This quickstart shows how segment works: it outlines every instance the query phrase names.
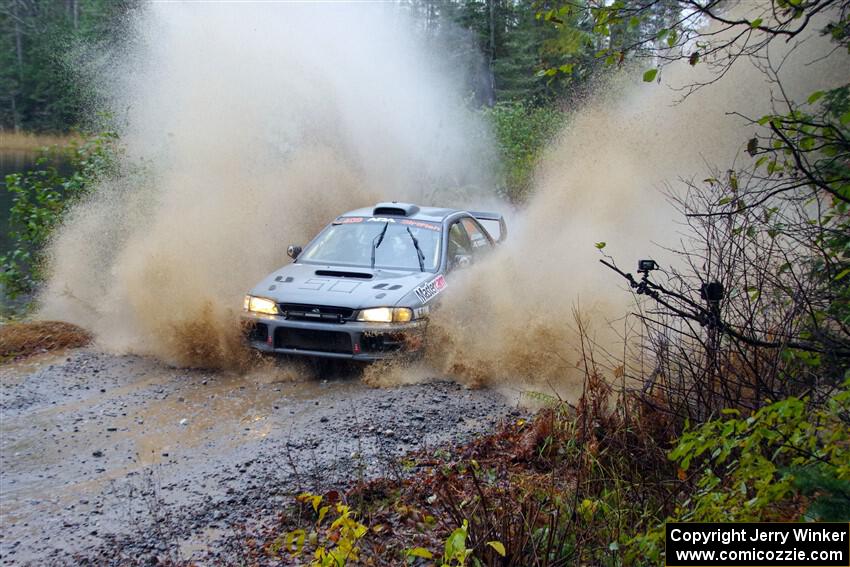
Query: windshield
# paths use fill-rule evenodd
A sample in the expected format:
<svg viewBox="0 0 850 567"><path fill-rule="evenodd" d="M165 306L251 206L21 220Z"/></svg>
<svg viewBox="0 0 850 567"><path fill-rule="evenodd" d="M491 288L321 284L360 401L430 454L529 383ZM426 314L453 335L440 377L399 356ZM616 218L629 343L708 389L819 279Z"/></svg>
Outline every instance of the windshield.
<svg viewBox="0 0 850 567"><path fill-rule="evenodd" d="M378 244L375 250L375 268L420 271L418 254L411 234L415 238L424 257L423 268L427 271L435 271L439 264L439 254L441 239L441 228L439 224L408 219L341 217L330 226L299 256L298 260L313 263L331 264L369 268L371 263L373 244ZM382 240L379 236L386 226L386 231Z"/></svg>

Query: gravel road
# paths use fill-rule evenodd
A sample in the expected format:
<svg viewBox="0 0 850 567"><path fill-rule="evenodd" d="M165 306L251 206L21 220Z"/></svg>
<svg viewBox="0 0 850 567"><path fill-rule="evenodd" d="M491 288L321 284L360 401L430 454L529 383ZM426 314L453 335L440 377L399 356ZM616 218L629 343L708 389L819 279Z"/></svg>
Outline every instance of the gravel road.
<svg viewBox="0 0 850 567"><path fill-rule="evenodd" d="M468 390L446 380L377 390L364 385L356 375L305 378L303 373L274 364L243 376L173 368L146 357L109 355L90 348L41 355L26 361L0 366L0 565L155 563L163 559L213 562L238 535L245 518L263 522L296 490L341 487L360 476L399 474L395 459L406 452L464 440L487 429L515 410L505 397L493 390Z"/></svg>

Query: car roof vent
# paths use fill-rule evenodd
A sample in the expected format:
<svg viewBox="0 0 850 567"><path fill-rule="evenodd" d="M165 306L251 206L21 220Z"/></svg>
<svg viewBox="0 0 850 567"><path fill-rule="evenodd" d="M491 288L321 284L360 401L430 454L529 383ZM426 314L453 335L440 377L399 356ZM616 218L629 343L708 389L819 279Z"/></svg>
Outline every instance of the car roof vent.
<svg viewBox="0 0 850 567"><path fill-rule="evenodd" d="M418 206L410 203L388 202L378 203L373 210L373 215L378 216L384 215L399 216L405 216L407 217L415 215L419 210Z"/></svg>

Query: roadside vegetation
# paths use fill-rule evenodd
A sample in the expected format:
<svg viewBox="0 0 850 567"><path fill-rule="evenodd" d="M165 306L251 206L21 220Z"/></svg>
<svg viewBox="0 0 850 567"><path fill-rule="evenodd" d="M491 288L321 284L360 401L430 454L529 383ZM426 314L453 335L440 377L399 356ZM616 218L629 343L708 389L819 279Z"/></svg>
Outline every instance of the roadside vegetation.
<svg viewBox="0 0 850 567"><path fill-rule="evenodd" d="M678 253L687 268L631 274L600 248L602 259L633 293L643 342L627 349L652 361L644 374L635 374L627 360L610 371L598 365L588 340L583 395L575 404L534 393L547 407L530 420L515 421L468 445L408 456L400 473L328 492L300 494L263 536L246 541L244 561L257 564L374 565L656 565L662 561L664 520L715 521L850 520L850 76L841 86L812 85L804 101L786 97L781 74L767 56L769 48L816 33L830 40L825 56L844 64L850 50L850 2L846 0L762 0L740 14L715 1L554 2L460 0L441 4L424 1L411 3L430 23L444 16L469 31L474 41L458 46L483 52L491 73L489 86L472 88L470 97L492 123L502 159L500 194L520 205L528 198L539 154L565 122L565 108L586 92L592 80L621 65L636 66L647 84L660 80L669 64L706 65L714 79L687 87L682 96L720 81L731 66L753 59L776 90L771 113L739 118L755 132L750 139L729 141L740 146L742 157L734 164L712 164L717 173L707 179L676 182L669 194L689 232ZM2 283L10 293L32 293L43 275L40 253L63 213L101 178L114 172L115 137L108 133L64 148L75 172L66 178L48 166L40 171L8 176L7 188L15 194L12 215L17 246L2 257ZM4 128L23 123L15 111L2 114ZM3 347L0 356L17 356L15 346ZM705 33L705 21L718 27Z"/></svg>
<svg viewBox="0 0 850 567"><path fill-rule="evenodd" d="M117 137L110 132L78 140L74 139L66 145L55 145L41 149L36 169L27 172L8 174L5 179L5 189L12 194L12 205L9 212L10 236L13 243L12 249L0 254L0 282L6 294L12 298L33 293L44 278L46 269L43 254L53 232L70 206L84 197L100 179L113 173L116 167ZM62 163L71 170L65 175L59 170L58 163Z"/></svg>
<svg viewBox="0 0 850 567"><path fill-rule="evenodd" d="M564 126L566 121L566 112L550 105L538 106L523 102L502 102L482 110L493 130L499 152L500 176L502 182L497 191L501 197L520 205L531 196L534 172L544 149Z"/></svg>
<svg viewBox="0 0 850 567"><path fill-rule="evenodd" d="M73 348L85 346L90 342L92 337L89 333L73 324L56 321L8 321L0 323L0 363L22 359L32 355L53 351L65 348Z"/></svg>
<svg viewBox="0 0 850 567"><path fill-rule="evenodd" d="M584 396L574 405L554 399L532 419L505 423L499 430L468 445L410 455L402 462L403 472L372 481L355 483L348 492L301 493L260 536L247 540L243 560L250 564L377 565L499 566L620 565L657 565L663 562L664 521L749 521L846 520L850 507L847 476L850 459L850 435L846 421L850 405L850 382L818 409L810 412L810 399L790 399L767 405L746 419L733 410L701 425L686 427L656 399L656 408L631 393L621 397L616 407L610 404L612 390L598 370L591 367L586 375Z"/></svg>

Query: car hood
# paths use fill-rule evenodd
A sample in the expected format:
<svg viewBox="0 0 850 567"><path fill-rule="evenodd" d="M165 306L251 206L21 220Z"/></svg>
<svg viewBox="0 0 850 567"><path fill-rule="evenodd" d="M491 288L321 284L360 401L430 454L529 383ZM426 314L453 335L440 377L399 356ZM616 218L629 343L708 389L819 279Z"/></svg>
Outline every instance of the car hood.
<svg viewBox="0 0 850 567"><path fill-rule="evenodd" d="M384 306L396 306L406 295L411 295L405 306L422 304L413 292L416 287L438 276L432 272L416 272L308 264L292 263L272 273L251 290L251 295L268 298L280 303L291 303L334 306L356 309Z"/></svg>

